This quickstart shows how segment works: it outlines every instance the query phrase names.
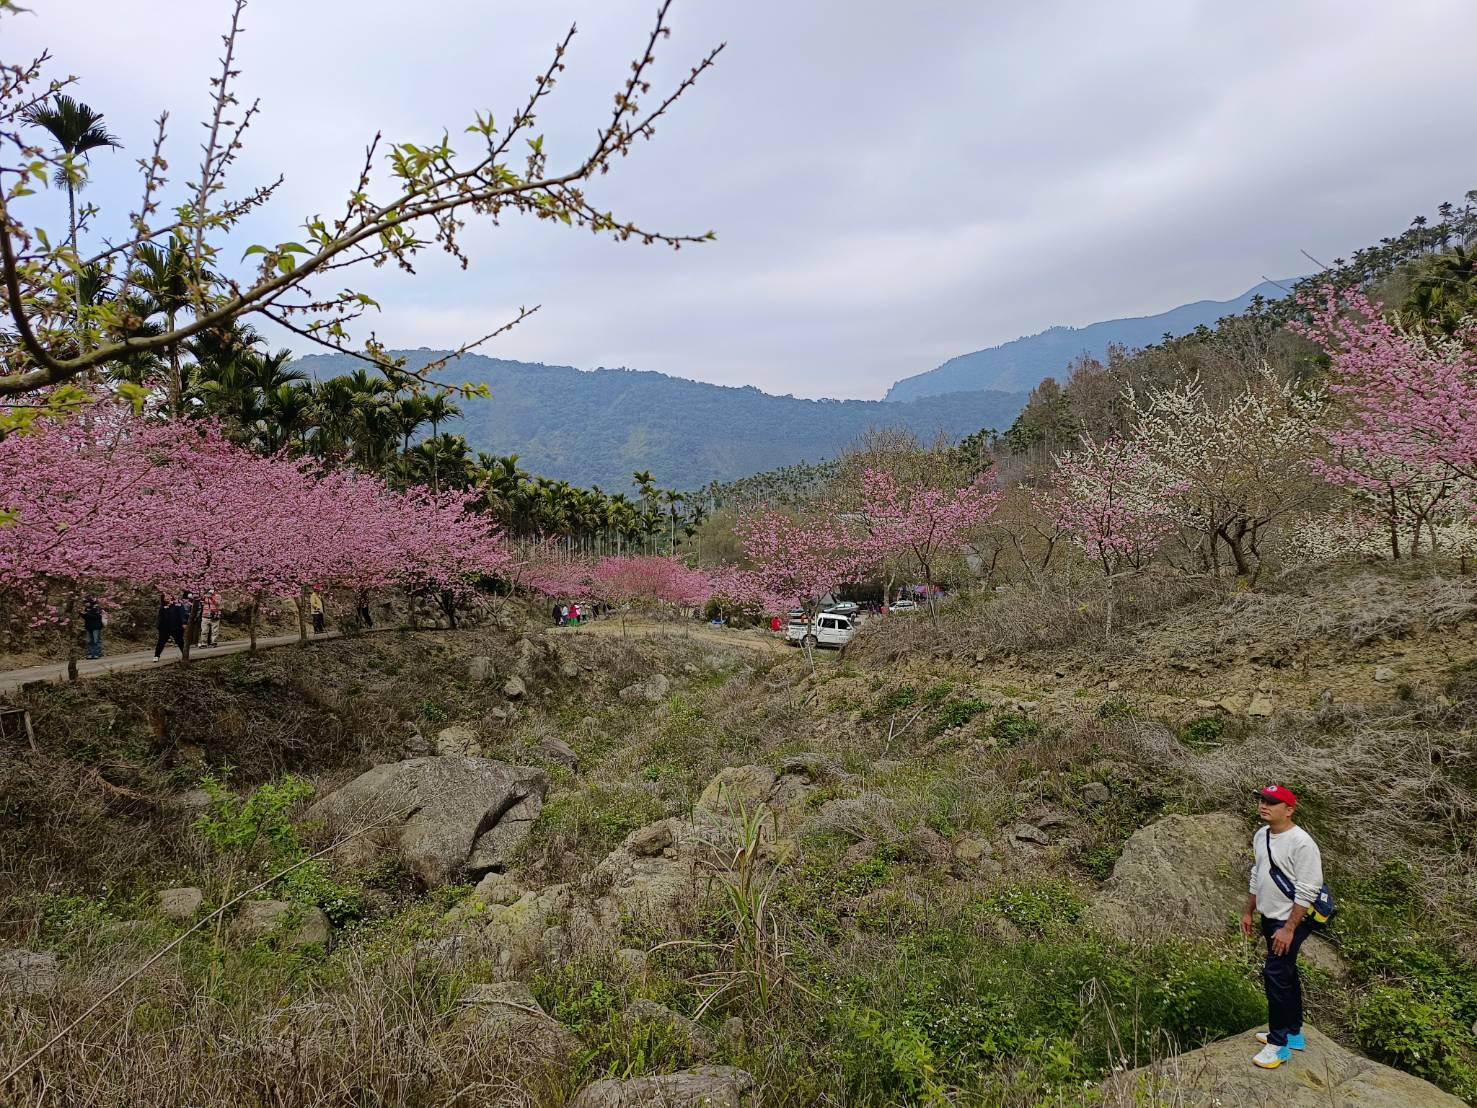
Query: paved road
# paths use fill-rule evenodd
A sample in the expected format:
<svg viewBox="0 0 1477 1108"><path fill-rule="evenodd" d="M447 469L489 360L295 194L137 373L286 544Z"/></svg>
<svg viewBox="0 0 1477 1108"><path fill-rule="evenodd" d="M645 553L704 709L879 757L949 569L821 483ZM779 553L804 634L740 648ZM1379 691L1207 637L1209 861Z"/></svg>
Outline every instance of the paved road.
<svg viewBox="0 0 1477 1108"><path fill-rule="evenodd" d="M785 644L768 632L749 630L736 630L695 623L670 623L641 619L627 619L624 633L628 637L674 637L698 640L722 646L737 647L768 652L781 652ZM548 627L547 633L557 636L588 634L606 637L622 637L622 623L617 615L571 627Z"/></svg>
<svg viewBox="0 0 1477 1108"><path fill-rule="evenodd" d="M141 651L108 656L98 660L78 660L79 679L101 676L117 672L167 665L177 665L181 661L179 651L171 644L166 647L162 661L155 663L152 651ZM61 683L66 681L66 662L60 662L0 672L0 693L11 692L26 684L37 681ZM191 661L202 661L249 650L249 639L233 639L212 647L191 649ZM299 637L296 631L288 634L258 637L258 650L295 644ZM310 635L310 642L339 637L339 632L329 631L321 635ZM379 631L389 628L375 628Z"/></svg>

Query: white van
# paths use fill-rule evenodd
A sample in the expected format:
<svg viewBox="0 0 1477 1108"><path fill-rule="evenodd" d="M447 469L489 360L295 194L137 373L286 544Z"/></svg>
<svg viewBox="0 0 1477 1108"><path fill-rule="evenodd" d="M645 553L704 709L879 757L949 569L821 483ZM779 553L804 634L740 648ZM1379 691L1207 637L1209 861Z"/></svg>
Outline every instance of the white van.
<svg viewBox="0 0 1477 1108"><path fill-rule="evenodd" d="M851 616L830 612L822 612L809 622L802 618L792 618L787 625L786 638L791 643L808 645L813 647L822 646L839 648L847 644L856 635L856 624Z"/></svg>

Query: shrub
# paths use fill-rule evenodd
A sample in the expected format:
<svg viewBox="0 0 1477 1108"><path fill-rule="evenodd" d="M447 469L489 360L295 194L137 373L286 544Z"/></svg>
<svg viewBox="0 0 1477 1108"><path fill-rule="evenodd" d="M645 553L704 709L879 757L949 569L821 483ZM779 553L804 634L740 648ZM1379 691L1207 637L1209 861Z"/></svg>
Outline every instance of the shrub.
<svg viewBox="0 0 1477 1108"><path fill-rule="evenodd" d="M1377 986L1358 1006L1354 1028L1360 1046L1372 1056L1433 1081L1468 1101L1477 1100L1477 1036L1447 1005L1405 986Z"/></svg>
<svg viewBox="0 0 1477 1108"><path fill-rule="evenodd" d="M1226 729L1224 720L1217 716L1207 716L1197 718L1186 723L1179 729L1179 739L1187 745L1194 747L1206 746L1219 743L1222 739Z"/></svg>
<svg viewBox="0 0 1477 1108"><path fill-rule="evenodd" d="M970 698L945 705L938 714L931 729L936 734L957 727L963 727L975 717L989 708L988 704L976 698Z"/></svg>
<svg viewBox="0 0 1477 1108"><path fill-rule="evenodd" d="M1061 881L1045 880L1016 886L998 892L987 901L987 906L1016 925L1038 933L1045 933L1066 924L1072 924L1080 920L1085 904L1075 889Z"/></svg>
<svg viewBox="0 0 1477 1108"><path fill-rule="evenodd" d="M1042 726L1030 717L1016 713L1008 713L996 718L991 727L991 734L1001 747L1012 747L1029 740L1039 737L1042 732Z"/></svg>
<svg viewBox="0 0 1477 1108"><path fill-rule="evenodd" d="M1191 961L1172 965L1155 987L1155 1017L1162 1028L1171 1033L1182 1047L1191 1049L1266 1021L1266 1008L1263 989L1249 980L1241 968L1228 961Z"/></svg>

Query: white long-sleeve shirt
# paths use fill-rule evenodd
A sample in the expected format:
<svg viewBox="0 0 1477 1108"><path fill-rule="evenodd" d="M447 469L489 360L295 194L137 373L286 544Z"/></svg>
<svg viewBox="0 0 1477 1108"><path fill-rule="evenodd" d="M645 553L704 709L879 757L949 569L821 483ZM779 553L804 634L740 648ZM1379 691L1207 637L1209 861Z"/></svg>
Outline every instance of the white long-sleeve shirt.
<svg viewBox="0 0 1477 1108"><path fill-rule="evenodd" d="M1270 835L1272 854L1279 868L1295 886L1295 903L1308 908L1312 905L1324 882L1320 851L1312 836L1295 824L1283 833ZM1257 910L1263 917L1285 921L1292 912L1294 901L1285 896L1273 880L1267 853L1268 831L1263 825L1253 837L1254 858L1248 891L1256 898Z"/></svg>

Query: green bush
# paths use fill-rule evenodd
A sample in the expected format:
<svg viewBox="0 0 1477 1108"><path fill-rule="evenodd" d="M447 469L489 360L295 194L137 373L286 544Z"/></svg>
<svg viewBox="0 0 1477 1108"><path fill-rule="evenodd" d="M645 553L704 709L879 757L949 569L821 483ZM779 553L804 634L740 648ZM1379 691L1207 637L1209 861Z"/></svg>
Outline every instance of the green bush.
<svg viewBox="0 0 1477 1108"><path fill-rule="evenodd" d="M937 734L950 729L964 726L976 716L989 709L989 705L983 701L975 698L971 698L946 704L940 711L935 719L931 729L933 733Z"/></svg>
<svg viewBox="0 0 1477 1108"><path fill-rule="evenodd" d="M1187 745L1194 747L1219 743L1224 737L1226 729L1224 720L1217 716L1206 716L1197 718L1186 723L1179 729L1179 738Z"/></svg>
<svg viewBox="0 0 1477 1108"><path fill-rule="evenodd" d="M1007 713L994 720L991 727L991 733L1001 747L1012 747L1040 736L1042 732L1041 723L1025 715L1016 713Z"/></svg>
<svg viewBox="0 0 1477 1108"><path fill-rule="evenodd" d="M1477 1034L1443 1002L1404 986L1378 986L1360 1002L1356 1012L1355 1031L1360 1047L1372 1056L1437 1083L1463 1099L1477 1102Z"/></svg>
<svg viewBox="0 0 1477 1108"><path fill-rule="evenodd" d="M986 903L987 907L1019 926L1037 933L1045 933L1065 925L1074 924L1080 919L1086 905L1074 888L1061 881L1049 880L1017 885L994 894Z"/></svg>
<svg viewBox="0 0 1477 1108"><path fill-rule="evenodd" d="M1249 979L1243 968L1230 962L1191 960L1172 965L1154 987L1154 1017L1161 1028L1171 1033L1182 1048L1191 1049L1264 1022L1266 1017L1264 990Z"/></svg>

